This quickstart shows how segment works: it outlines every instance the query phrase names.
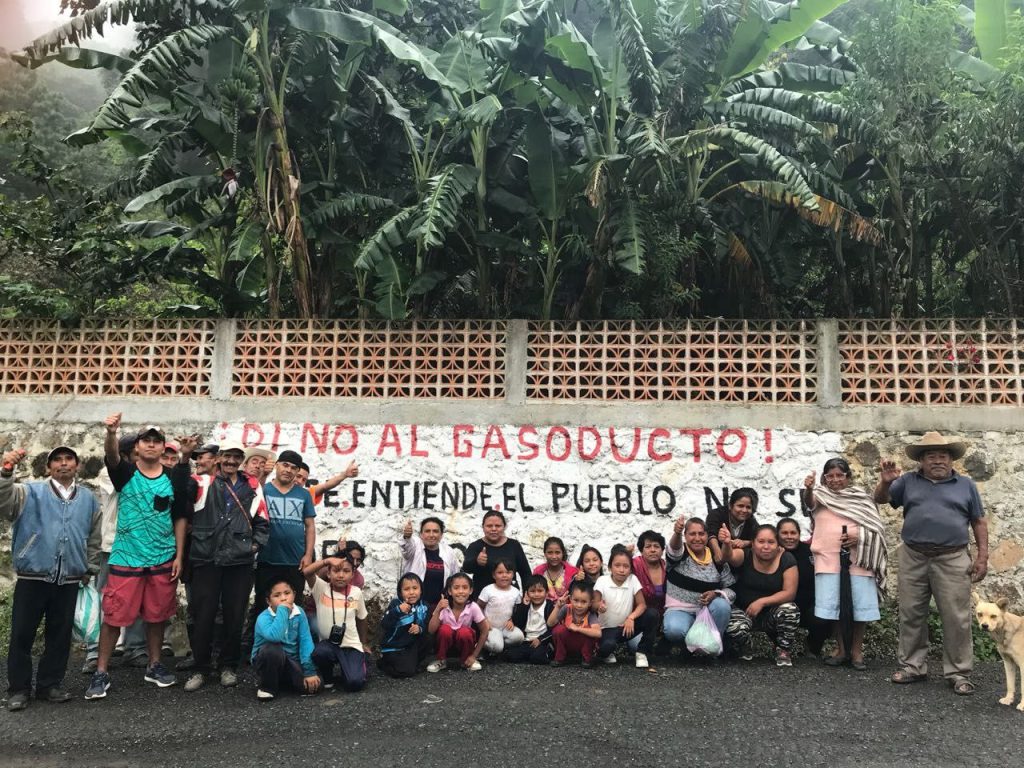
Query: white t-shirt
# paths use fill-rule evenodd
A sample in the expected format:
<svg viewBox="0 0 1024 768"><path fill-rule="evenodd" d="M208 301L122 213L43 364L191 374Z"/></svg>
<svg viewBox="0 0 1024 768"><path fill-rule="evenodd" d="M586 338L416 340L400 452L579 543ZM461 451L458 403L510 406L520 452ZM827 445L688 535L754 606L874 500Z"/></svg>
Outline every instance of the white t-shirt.
<svg viewBox="0 0 1024 768"><path fill-rule="evenodd" d="M510 587L505 590L501 590L494 583L483 588L479 596L479 601L483 604L484 614L493 628L502 629L507 622L511 619L514 606L522 600L522 594L518 588Z"/></svg>
<svg viewBox="0 0 1024 768"><path fill-rule="evenodd" d="M622 626L628 616L634 609L634 597L636 593L642 591L642 586L635 575L630 574L621 586L616 585L610 574L604 574L598 578L594 586L594 592L600 592L606 606L606 612L599 614L601 627L609 628Z"/></svg>
<svg viewBox="0 0 1024 768"><path fill-rule="evenodd" d="M367 612L361 589L350 585L347 596L344 591L331 590L330 584L322 579L317 578L313 586L312 592L316 608L316 620L320 640L328 640L332 626L345 624L345 633L340 646L347 648L362 649L356 624L357 619L366 620ZM333 616L332 613L332 593L333 595Z"/></svg>
<svg viewBox="0 0 1024 768"><path fill-rule="evenodd" d="M547 631L547 624L544 615L545 605L542 603L539 607L529 606L525 628L525 637L528 642L538 638Z"/></svg>

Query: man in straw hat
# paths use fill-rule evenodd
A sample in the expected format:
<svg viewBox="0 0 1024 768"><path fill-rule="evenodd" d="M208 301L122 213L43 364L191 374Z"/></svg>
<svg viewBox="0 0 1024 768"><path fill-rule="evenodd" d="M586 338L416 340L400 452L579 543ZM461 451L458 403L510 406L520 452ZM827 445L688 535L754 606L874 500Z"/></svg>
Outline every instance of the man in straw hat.
<svg viewBox="0 0 1024 768"><path fill-rule="evenodd" d="M889 678L893 683L904 684L927 680L928 616L930 599L934 596L943 627L943 667L945 679L958 695L971 695L975 690L970 678L973 666L971 583L983 579L987 571L988 545L987 525L978 489L971 479L954 471L951 464L966 453L966 444L932 431L905 448L905 455L921 464L917 472L902 474L894 460L882 459L881 478L874 492L874 501L903 509L902 545L899 549L899 669ZM968 547L969 537L968 528L973 529L978 555L972 560Z"/></svg>

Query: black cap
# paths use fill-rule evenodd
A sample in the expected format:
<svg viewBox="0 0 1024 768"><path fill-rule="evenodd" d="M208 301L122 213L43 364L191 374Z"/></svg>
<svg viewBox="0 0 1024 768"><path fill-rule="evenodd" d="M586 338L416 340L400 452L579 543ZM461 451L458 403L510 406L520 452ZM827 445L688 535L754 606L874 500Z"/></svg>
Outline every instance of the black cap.
<svg viewBox="0 0 1024 768"><path fill-rule="evenodd" d="M309 466L305 462L302 462L298 465L299 469L305 470L308 474L311 471Z"/></svg>
<svg viewBox="0 0 1024 768"><path fill-rule="evenodd" d="M219 454L220 450L219 445L210 443L212 444L206 444L196 449L192 453L192 457L196 457L208 453L215 455Z"/></svg>
<svg viewBox="0 0 1024 768"><path fill-rule="evenodd" d="M137 435L127 435L120 438L118 442L118 450L119 454L130 455L137 441Z"/></svg>
<svg viewBox="0 0 1024 768"><path fill-rule="evenodd" d="M74 458L76 462L80 462L79 455L71 448L63 445L53 448L47 455L46 462L48 466L53 459L62 454L69 454Z"/></svg>
<svg viewBox="0 0 1024 768"><path fill-rule="evenodd" d="M277 458L277 463L284 462L292 464L298 468L303 465L303 461L302 457L298 452L291 450L286 450L281 452Z"/></svg>

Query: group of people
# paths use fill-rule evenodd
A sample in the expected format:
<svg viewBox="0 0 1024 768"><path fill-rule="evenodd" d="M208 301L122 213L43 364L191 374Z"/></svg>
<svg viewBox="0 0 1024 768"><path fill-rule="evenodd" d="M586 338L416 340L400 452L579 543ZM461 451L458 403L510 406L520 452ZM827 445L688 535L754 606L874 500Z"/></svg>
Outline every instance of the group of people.
<svg viewBox="0 0 1024 768"><path fill-rule="evenodd" d="M900 643L893 683L905 684L927 679L927 606L934 595L944 624L944 675L958 694L971 694L970 590L987 572L987 529L977 487L951 467L967 447L932 431L905 449L919 471L904 474L887 458L873 495L854 486L847 461L837 457L806 477L801 501L812 528L807 542L795 517L758 525L756 490L734 490L725 506L706 517L675 520L668 539L654 529L642 532L635 545L614 545L606 558L594 547L583 545L573 566L563 540L553 536L544 541L543 561L532 568L520 543L506 535L505 515L492 510L483 517L483 534L460 555L444 540L445 524L439 516L406 523L398 534L402 574L381 620L378 668L394 678L441 671L453 663L477 672L483 658L559 666L577 659L585 666L616 663L620 647L632 652L636 668L651 669L652 657L678 646L686 653L752 657L752 632L765 631L773 645L775 664L789 667L798 626L806 627L808 654L819 655L827 638L837 636L836 650L823 663L862 670L865 623L879 619L879 597L886 589L885 527L877 505L884 502L903 510L899 571ZM337 686L355 692L366 686L372 654L361 567L366 551L355 542L339 542L316 558L315 502L323 493L359 472L354 462L324 483L307 488L309 469L296 451L249 452L237 443L201 446L194 435L170 442L157 426L120 436L120 413L105 419L105 466L114 490L101 502L76 479L80 458L71 446L57 446L46 456L48 479L20 484L13 477L26 452L6 451L0 469L0 514L12 520L12 560L17 575L8 661L8 710L25 709L33 686L32 644L45 618L44 650L35 675L35 698L59 703L72 698L63 688L79 584L94 578L102 593L102 627L85 664L91 676L85 699L103 699L111 688L110 661L120 644L141 650L146 681L163 688L178 681L160 660L168 622L177 612L177 583L186 582L190 654L185 691L199 690L217 668L221 686L235 686L243 659L251 660L260 700L273 699L284 688L308 693ZM843 602L852 616L852 632L834 632ZM971 558L967 531L973 530L978 554Z"/></svg>

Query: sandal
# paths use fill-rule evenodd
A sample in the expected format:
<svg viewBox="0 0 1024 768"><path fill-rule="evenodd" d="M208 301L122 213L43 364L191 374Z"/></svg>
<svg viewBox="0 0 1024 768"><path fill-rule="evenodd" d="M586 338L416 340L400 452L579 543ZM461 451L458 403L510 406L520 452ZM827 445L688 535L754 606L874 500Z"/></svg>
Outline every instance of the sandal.
<svg viewBox="0 0 1024 768"><path fill-rule="evenodd" d="M850 664L851 668L857 671L867 671L867 666L863 659L851 659Z"/></svg>
<svg viewBox="0 0 1024 768"><path fill-rule="evenodd" d="M901 685L927 681L927 674L913 674L903 668L893 673L890 677L890 682Z"/></svg>
<svg viewBox="0 0 1024 768"><path fill-rule="evenodd" d="M956 695L963 696L971 696L975 691L975 686L971 680L962 678L952 683L953 690Z"/></svg>
<svg viewBox="0 0 1024 768"><path fill-rule="evenodd" d="M843 666L848 663L849 659L847 656L830 656L823 661L823 664L830 667L838 667Z"/></svg>

